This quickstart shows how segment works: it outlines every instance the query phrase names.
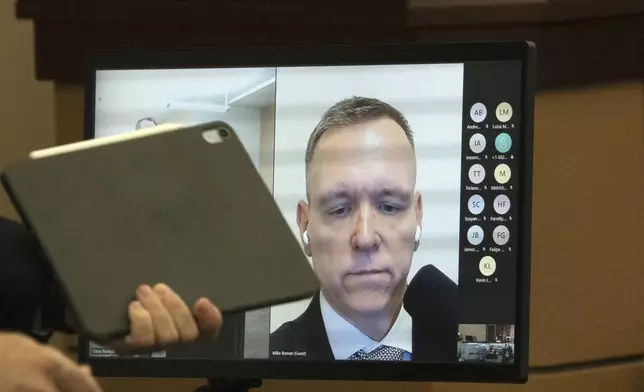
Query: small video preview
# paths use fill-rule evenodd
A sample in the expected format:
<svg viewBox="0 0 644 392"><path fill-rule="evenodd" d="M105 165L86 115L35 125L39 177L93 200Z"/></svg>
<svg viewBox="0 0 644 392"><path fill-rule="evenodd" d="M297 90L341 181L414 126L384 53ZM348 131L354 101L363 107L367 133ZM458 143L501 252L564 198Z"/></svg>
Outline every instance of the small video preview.
<svg viewBox="0 0 644 392"><path fill-rule="evenodd" d="M505 364L514 362L514 353L515 325L477 324L459 324L458 345L458 361L470 363L503 363Z"/></svg>

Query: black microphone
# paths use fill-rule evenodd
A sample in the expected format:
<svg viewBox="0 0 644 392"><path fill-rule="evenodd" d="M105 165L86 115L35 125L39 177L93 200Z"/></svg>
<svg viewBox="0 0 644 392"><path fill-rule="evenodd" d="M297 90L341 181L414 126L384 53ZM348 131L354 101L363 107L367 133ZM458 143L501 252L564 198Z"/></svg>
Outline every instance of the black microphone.
<svg viewBox="0 0 644 392"><path fill-rule="evenodd" d="M426 265L419 270L408 285L403 302L404 308L412 319L412 360L442 362L451 362L457 360L458 320L457 316L458 306L458 286L450 279L433 265Z"/></svg>

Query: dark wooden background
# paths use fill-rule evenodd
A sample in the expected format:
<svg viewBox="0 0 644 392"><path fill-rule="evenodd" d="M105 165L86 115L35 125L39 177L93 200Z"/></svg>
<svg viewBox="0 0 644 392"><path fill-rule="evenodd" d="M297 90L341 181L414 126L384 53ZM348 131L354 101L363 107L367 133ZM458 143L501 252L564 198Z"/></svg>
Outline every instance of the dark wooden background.
<svg viewBox="0 0 644 392"><path fill-rule="evenodd" d="M35 21L36 79L69 84L82 84L84 55L90 49L152 48L189 49L213 48L240 45L257 45L422 42L529 40L536 42L538 49L538 87L542 89L610 82L631 79L644 79L644 0L342 0L91 0L17 0L16 17Z"/></svg>

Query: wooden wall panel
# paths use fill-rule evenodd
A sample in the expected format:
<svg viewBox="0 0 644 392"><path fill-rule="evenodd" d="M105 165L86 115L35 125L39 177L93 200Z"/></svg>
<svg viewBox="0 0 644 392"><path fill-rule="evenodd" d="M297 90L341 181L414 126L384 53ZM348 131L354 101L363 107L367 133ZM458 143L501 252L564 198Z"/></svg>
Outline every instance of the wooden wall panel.
<svg viewBox="0 0 644 392"><path fill-rule="evenodd" d="M638 362L624 365L591 368L580 370L566 371L549 374L539 374L531 375L527 383L523 385L468 384L459 383L449 384L431 384L431 392L609 392L640 392L644 390L644 362Z"/></svg>
<svg viewBox="0 0 644 392"><path fill-rule="evenodd" d="M540 94L536 102L532 257L531 366L543 366L644 353L644 288L640 281L644 273L642 245L644 237L644 184L639 168L644 167L644 117L641 82L544 93Z"/></svg>

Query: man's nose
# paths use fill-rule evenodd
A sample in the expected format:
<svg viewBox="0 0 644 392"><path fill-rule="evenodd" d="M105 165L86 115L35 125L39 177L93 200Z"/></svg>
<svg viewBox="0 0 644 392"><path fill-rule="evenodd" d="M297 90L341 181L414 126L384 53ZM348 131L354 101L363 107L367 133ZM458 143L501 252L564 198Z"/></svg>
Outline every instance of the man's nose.
<svg viewBox="0 0 644 392"><path fill-rule="evenodd" d="M355 251L361 251L363 252L374 251L379 248L381 240L376 229L376 222L377 216L371 206L367 203L363 203L358 210L355 219L355 225L354 234L352 238L352 246Z"/></svg>

